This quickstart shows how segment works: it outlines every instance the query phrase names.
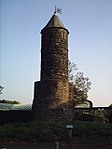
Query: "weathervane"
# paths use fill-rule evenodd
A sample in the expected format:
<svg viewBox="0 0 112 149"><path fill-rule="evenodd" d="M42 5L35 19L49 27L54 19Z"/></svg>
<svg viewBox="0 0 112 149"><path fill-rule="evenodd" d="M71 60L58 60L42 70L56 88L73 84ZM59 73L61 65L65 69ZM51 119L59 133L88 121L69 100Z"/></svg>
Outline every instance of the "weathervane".
<svg viewBox="0 0 112 149"><path fill-rule="evenodd" d="M62 9L55 6L55 9L54 14L58 13L62 14Z"/></svg>

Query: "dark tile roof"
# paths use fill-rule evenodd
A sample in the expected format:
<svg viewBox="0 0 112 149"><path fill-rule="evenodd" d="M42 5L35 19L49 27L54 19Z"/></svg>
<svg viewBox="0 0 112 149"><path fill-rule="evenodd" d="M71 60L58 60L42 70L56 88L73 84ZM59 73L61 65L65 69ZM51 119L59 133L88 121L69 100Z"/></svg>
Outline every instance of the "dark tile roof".
<svg viewBox="0 0 112 149"><path fill-rule="evenodd" d="M47 24L44 28L45 30L45 28L56 27L60 27L65 28L63 24L57 15L53 14L53 15Z"/></svg>
<svg viewBox="0 0 112 149"><path fill-rule="evenodd" d="M7 111L11 110L11 109L13 106L13 104L1 103L0 104L0 111Z"/></svg>

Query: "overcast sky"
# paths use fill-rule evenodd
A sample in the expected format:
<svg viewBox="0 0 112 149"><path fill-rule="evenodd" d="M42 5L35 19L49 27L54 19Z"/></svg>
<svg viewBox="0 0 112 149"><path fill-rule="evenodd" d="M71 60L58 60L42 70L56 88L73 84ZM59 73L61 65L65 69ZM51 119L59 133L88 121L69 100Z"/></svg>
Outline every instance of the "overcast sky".
<svg viewBox="0 0 112 149"><path fill-rule="evenodd" d="M33 82L40 80L40 59L41 37L40 33L41 29L45 26L53 14L55 5L62 9L63 13L58 15L64 25L69 31L69 59L77 64L79 71L83 72L85 76L89 77L92 84L88 99L92 100L94 106L107 106L112 104L112 44L112 0L0 0L0 85L4 86L3 94L1 95L1 99L13 100L17 100L22 103L32 103L33 99L34 87Z"/></svg>

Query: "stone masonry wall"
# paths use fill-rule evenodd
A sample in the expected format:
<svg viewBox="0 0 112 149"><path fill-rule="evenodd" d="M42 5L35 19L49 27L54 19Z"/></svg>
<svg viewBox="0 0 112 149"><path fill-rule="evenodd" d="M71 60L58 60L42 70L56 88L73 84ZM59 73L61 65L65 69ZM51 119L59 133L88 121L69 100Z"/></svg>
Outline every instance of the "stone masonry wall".
<svg viewBox="0 0 112 149"><path fill-rule="evenodd" d="M68 78L68 33L65 29L55 28L49 28L51 29L47 29L43 31L42 32L42 40L41 57L41 80L56 79L60 79L67 80Z"/></svg>
<svg viewBox="0 0 112 149"><path fill-rule="evenodd" d="M50 28L44 28L41 32L42 35L41 40L41 80L35 83L34 99L33 104L33 111L34 109L36 119L46 119L59 118L63 119L67 118L67 111L63 109L63 105L64 105L68 102L69 98L69 92L68 73L68 32L66 29L57 27L52 27Z"/></svg>
<svg viewBox="0 0 112 149"><path fill-rule="evenodd" d="M35 98L34 103L34 105L37 105L32 108L36 111L36 115L38 115L38 120L40 116L40 119L44 118L43 119L50 117L51 119L51 117L54 118L57 114L57 117L60 117L60 114L58 110L56 110L58 106L59 107L67 102L69 98L68 91L69 93L69 85L67 81L63 81L59 80L61 81L53 80L49 80L45 81L41 81L35 82L35 91L34 96L35 94L34 100ZM61 113L63 112L62 110ZM53 112L54 111L56 112ZM50 113L50 116L49 115Z"/></svg>

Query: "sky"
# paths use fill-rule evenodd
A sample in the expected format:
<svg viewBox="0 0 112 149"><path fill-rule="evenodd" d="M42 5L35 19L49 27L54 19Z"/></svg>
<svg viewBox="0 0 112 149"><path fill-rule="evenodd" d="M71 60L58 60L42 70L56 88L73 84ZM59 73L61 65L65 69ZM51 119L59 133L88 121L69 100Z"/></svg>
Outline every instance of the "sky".
<svg viewBox="0 0 112 149"><path fill-rule="evenodd" d="M3 92L0 98L8 100L17 100L23 104L26 103L32 103L34 94L34 82L40 80L40 65L41 33L40 35L41 30L47 23L53 14L54 12L55 5L60 8L62 8L62 14L58 14L59 18L63 23L65 27L69 30L69 38L68 42L69 56L69 60L77 64L78 71L83 72L85 77L89 77L91 83L92 83L88 99L92 101L94 106L109 106L112 102L112 66L111 68L112 62L112 0L0 0L0 83L4 88Z"/></svg>

